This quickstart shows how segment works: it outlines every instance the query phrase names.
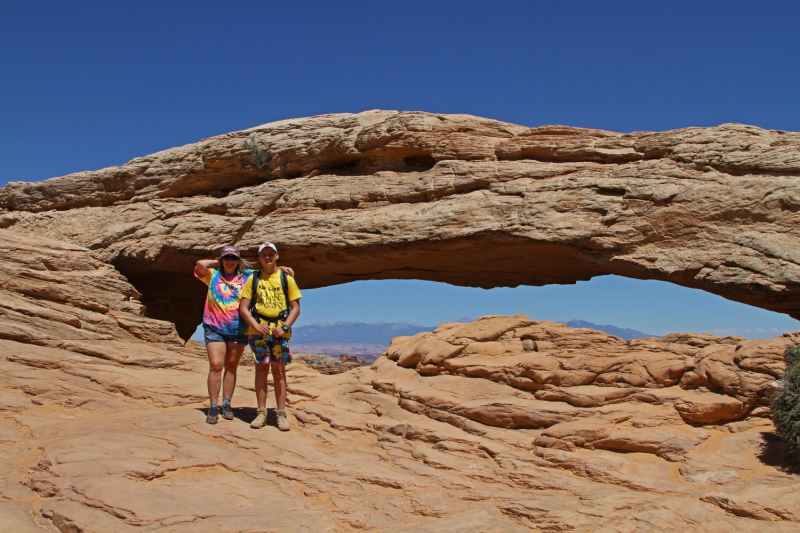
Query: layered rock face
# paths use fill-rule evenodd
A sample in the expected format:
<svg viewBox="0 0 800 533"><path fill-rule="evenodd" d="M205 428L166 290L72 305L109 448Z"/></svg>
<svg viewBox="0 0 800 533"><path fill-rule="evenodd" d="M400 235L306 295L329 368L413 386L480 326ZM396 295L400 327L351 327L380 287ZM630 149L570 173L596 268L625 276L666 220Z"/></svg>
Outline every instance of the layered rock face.
<svg viewBox="0 0 800 533"><path fill-rule="evenodd" d="M800 341L800 333L758 341L689 333L627 342L601 332L528 319L524 315L484 317L470 324L445 323L434 332L397 338L375 365L327 376L299 361L289 367L290 434L276 430L274 416L263 431L248 428L254 414L253 364L241 365L234 402L236 419L213 426L204 423L206 351L194 342L182 346L170 324L142 317L136 291L117 271L93 259L87 248L0 230L0 473L0 526L7 531L258 531L521 531L764 531L796 531L800 521L797 479L774 434L767 405L782 367L784 347Z"/></svg>
<svg viewBox="0 0 800 533"><path fill-rule="evenodd" d="M93 354L92 344L110 340L124 347L132 343L155 342L180 348L184 342L177 336L173 324L144 317L144 307L139 300L140 295L124 277L111 266L95 259L87 248L45 238L19 234L6 230L0 230L0 338Z"/></svg>
<svg viewBox="0 0 800 533"><path fill-rule="evenodd" d="M277 242L283 263L290 263L308 288L364 279L414 278L483 287L571 283L604 274L663 280L716 293L727 298L800 317L799 218L800 135L735 124L652 133L623 134L558 126L531 128L469 116L373 111L284 121L221 136L133 160L126 165L29 184L13 182L0 191L0 225L18 232L56 238L89 248L97 258L117 265L141 294L150 316L175 322L185 339L199 322L204 288L189 277L194 260L212 256L225 244L236 243L253 256L260 241Z"/></svg>

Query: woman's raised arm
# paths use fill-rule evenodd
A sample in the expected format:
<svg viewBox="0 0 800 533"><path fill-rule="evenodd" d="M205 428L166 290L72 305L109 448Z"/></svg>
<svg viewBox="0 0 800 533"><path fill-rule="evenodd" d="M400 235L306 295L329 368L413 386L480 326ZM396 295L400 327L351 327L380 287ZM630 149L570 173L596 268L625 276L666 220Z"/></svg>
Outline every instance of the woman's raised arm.
<svg viewBox="0 0 800 533"><path fill-rule="evenodd" d="M201 278L205 277L207 275L210 268L219 268L219 262L216 260L203 259L196 262L196 266L197 272Z"/></svg>

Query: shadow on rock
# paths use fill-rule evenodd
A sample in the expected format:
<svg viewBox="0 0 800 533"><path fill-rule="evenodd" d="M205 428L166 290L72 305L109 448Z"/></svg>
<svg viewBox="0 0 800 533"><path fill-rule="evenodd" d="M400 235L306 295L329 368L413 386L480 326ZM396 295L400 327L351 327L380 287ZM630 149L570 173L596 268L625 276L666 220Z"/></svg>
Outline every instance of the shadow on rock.
<svg viewBox="0 0 800 533"><path fill-rule="evenodd" d="M249 424L257 417L257 409L252 407L242 407L236 408L235 406L232 410L235 418ZM277 417L276 410L272 408L268 409L267 425L277 427ZM206 416L208 413L208 408L198 408L197 410L202 411Z"/></svg>
<svg viewBox="0 0 800 533"><path fill-rule="evenodd" d="M773 432L762 432L763 443L758 458L762 463L772 466L788 474L792 474L796 475L800 474L800 466L793 460L780 436Z"/></svg>

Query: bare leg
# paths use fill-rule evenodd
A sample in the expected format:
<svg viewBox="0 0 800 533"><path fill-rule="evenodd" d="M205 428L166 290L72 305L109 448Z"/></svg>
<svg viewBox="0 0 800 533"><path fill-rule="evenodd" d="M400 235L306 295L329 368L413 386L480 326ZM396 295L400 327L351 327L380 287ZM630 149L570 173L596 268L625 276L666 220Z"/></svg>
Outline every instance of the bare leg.
<svg viewBox="0 0 800 533"><path fill-rule="evenodd" d="M222 372L224 365L226 350L226 343L220 342L211 342L206 345L210 365L207 383L208 387L209 398L211 403L218 403L220 387L222 380Z"/></svg>
<svg viewBox="0 0 800 533"><path fill-rule="evenodd" d="M287 388L285 368L285 363L273 362L269 364L272 370L276 399L277 409L285 409L285 404L287 392Z"/></svg>
<svg viewBox="0 0 800 533"><path fill-rule="evenodd" d="M235 390L238 365L245 346L240 344L226 343L226 350L224 364L225 371L223 379L223 398L231 398Z"/></svg>
<svg viewBox="0 0 800 533"><path fill-rule="evenodd" d="M266 403L268 391L268 385L269 365L265 364L256 364L255 387L258 408L266 408Z"/></svg>

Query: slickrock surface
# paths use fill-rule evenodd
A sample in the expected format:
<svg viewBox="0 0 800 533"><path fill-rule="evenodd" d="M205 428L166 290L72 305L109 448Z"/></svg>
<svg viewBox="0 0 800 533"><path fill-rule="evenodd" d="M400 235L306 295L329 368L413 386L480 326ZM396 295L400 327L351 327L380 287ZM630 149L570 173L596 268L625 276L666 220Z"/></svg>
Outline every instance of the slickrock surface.
<svg viewBox="0 0 800 533"><path fill-rule="evenodd" d="M663 280L716 293L730 299L800 317L800 181L800 134L736 124L662 132L619 133L558 126L531 128L464 115L440 115L417 112L371 111L282 121L137 158L123 166L75 174L38 183L12 183L0 190L0 226L24 233L56 238L89 248L97 258L116 264L141 294L150 316L175 322L181 335L187 339L199 321L204 288L187 275L196 259L213 255L223 245L236 243L254 255L258 243L271 239L308 288L362 279L413 278L484 287L569 283L604 274ZM269 163L261 168L253 164L245 140L255 141Z"/></svg>
<svg viewBox="0 0 800 533"><path fill-rule="evenodd" d="M234 403L237 418L211 426L204 422L206 363L203 347L192 341L182 347L169 324L142 318L134 289L113 269L92 259L87 249L0 230L1 317L0 322L0 529L7 531L115 532L392 531L398 532L647 531L796 531L800 525L798 475L785 460L764 406L783 367L782 351L800 340L800 333L758 341L690 334L625 342L604 333L531 320L522 315L484 317L471 324L443 323L435 332L397 338L375 365L326 376L300 362L289 365L289 408L292 432L282 433L273 425L253 431L248 424L254 416L253 365L241 365Z"/></svg>
<svg viewBox="0 0 800 533"><path fill-rule="evenodd" d="M206 363L190 353L171 352L179 367L155 368L147 361L123 362L11 341L0 341L0 397L3 447L0 516L19 531L112 531L352 531L678 531L796 531L800 522L797 475L777 469L771 460L772 426L768 419L753 415L718 425L688 424L678 406L682 400L703 405L702 397L730 396L671 388L594 387L611 391L603 396L586 385L551 389L562 397L536 395L497 381L458 374L425 376L383 357L374 365L327 377L301 364L290 366L291 433L280 433L273 424L260 431L248 428L255 409L238 407L234 421L207 426L201 409ZM252 365L241 367L235 405L253 406ZM479 319L476 330L492 320L495 330L513 326L517 317ZM775 360L774 349L788 338L762 341L761 358ZM551 329L553 342L568 340ZM563 395L564 389L577 389L572 397ZM584 406L573 397L590 398Z"/></svg>

